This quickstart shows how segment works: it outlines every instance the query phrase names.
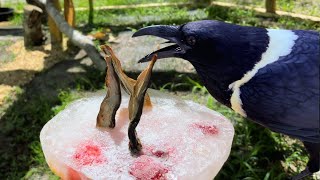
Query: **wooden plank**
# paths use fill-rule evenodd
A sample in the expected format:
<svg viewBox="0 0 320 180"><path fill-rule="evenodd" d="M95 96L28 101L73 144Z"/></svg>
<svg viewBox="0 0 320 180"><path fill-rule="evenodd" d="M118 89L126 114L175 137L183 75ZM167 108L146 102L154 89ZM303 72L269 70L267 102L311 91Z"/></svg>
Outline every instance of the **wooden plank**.
<svg viewBox="0 0 320 180"><path fill-rule="evenodd" d="M71 27L75 27L75 10L73 2L73 0L64 0L64 15L67 22Z"/></svg>
<svg viewBox="0 0 320 180"><path fill-rule="evenodd" d="M52 47L51 48L52 51L61 51L63 49L62 44L63 39L62 34L59 29L50 15L49 15L48 19L49 31L50 29L51 43ZM55 7L58 11L61 11L61 7L59 1L60 0L52 0Z"/></svg>
<svg viewBox="0 0 320 180"><path fill-rule="evenodd" d="M265 5L267 14L268 13L276 13L276 0L265 0Z"/></svg>

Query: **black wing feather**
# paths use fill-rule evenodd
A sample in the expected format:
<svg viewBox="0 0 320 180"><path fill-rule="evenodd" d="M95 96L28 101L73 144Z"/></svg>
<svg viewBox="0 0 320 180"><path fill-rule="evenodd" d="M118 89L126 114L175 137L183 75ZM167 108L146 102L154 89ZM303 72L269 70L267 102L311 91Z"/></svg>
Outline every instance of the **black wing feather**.
<svg viewBox="0 0 320 180"><path fill-rule="evenodd" d="M299 38L296 41L291 53L289 55L282 57L277 61L259 70L255 76L251 80L241 87L241 99L243 104L243 108L246 112L249 118L269 128L274 131L286 134L300 139L304 141L319 143L320 142L319 97L319 70L320 60L319 37L319 33L308 31L295 31Z"/></svg>

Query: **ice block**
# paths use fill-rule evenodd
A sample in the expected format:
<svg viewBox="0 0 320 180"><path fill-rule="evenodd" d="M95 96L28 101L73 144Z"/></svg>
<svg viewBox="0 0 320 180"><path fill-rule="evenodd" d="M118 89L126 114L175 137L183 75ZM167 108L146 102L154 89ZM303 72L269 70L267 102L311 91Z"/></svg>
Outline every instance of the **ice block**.
<svg viewBox="0 0 320 180"><path fill-rule="evenodd" d="M75 101L54 117L44 126L40 134L41 145L47 162L52 171L63 179L123 179L127 180L134 179L152 180L161 179L177 179L181 180L192 179L210 180L215 177L229 156L234 133L233 125L225 117L218 113L194 102L182 100L169 94L148 89L153 105L151 109L144 109L137 131L142 144L142 151L140 155L133 157L128 148L128 126L129 122L128 111L128 96L124 95L119 109L116 115L116 125L115 129L103 128L96 128L96 119L104 94L92 96Z"/></svg>

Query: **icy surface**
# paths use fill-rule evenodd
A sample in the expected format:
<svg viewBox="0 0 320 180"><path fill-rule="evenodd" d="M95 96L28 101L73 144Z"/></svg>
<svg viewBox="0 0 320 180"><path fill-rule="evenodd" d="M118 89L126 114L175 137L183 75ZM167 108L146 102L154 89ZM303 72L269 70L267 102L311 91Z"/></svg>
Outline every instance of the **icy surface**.
<svg viewBox="0 0 320 180"><path fill-rule="evenodd" d="M143 146L143 154L138 157L131 156L128 147L127 129L128 125L128 96L123 96L121 105L116 116L116 129L109 130L96 128L96 118L103 95L77 100L47 123L42 130L40 136L43 151L50 168L63 179L178 179L213 179L229 156L234 132L232 124L223 116L205 107L190 101L184 101L169 95L155 91L149 91L153 105L152 109L144 110L140 123L137 128L137 132Z"/></svg>

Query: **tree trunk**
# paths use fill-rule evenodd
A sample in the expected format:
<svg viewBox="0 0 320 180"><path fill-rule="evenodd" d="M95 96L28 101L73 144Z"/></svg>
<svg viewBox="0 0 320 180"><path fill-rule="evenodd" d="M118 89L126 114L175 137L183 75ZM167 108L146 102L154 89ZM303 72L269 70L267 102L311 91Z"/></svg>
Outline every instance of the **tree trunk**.
<svg viewBox="0 0 320 180"><path fill-rule="evenodd" d="M42 13L43 13L42 9L36 6L32 5L26 5L24 8L24 18L23 22L24 32L24 44L26 48L30 48L30 47L42 45L44 40L44 35L42 31L41 22Z"/></svg>
<svg viewBox="0 0 320 180"><path fill-rule="evenodd" d="M93 10L94 12L93 4L93 0L89 0L89 11L88 24L91 25L93 24Z"/></svg>
<svg viewBox="0 0 320 180"><path fill-rule="evenodd" d="M276 13L276 0L266 0L265 2L266 8L266 12L271 13Z"/></svg>
<svg viewBox="0 0 320 180"><path fill-rule="evenodd" d="M51 49L53 52L57 52L62 51L63 47L62 46L62 34L57 26L58 26L54 20L53 21L54 16L53 16L49 13L48 25L49 25L51 41L51 45L52 45ZM52 5L59 11L61 11L61 9L60 5L59 0L49 0L54 2L53 3Z"/></svg>
<svg viewBox="0 0 320 180"><path fill-rule="evenodd" d="M54 6L53 2L50 0L40 0L41 3L45 5L47 11L50 16L54 18L51 19L54 20L58 27L74 44L83 49L84 49L95 65L99 70L104 71L106 67L106 66L105 62L103 58L100 54L95 47L93 42L86 36L82 35L79 31L75 30L71 27L68 24L60 13Z"/></svg>

